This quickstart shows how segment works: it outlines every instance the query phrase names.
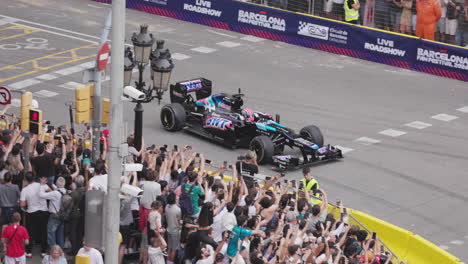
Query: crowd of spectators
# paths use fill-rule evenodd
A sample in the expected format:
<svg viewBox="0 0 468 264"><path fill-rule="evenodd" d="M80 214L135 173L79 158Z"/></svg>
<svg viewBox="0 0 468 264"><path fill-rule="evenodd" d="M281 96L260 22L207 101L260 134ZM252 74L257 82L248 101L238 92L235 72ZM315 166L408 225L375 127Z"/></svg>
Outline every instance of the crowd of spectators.
<svg viewBox="0 0 468 264"><path fill-rule="evenodd" d="M363 0L357 1L360 4L355 6L359 12L358 24L366 26L394 32L417 36L423 38L466 47L468 46L468 0ZM347 0L250 0L246 2L252 2L297 12L306 13L342 21L345 21L345 10L344 5L352 2ZM436 10L433 6L437 6L441 10ZM430 34L425 34L428 30ZM417 28L419 24L420 29Z"/></svg>
<svg viewBox="0 0 468 264"><path fill-rule="evenodd" d="M120 212L120 232L123 237L119 252L119 263L126 263L128 256L137 256L139 263L150 264L196 263L200 264L223 263L351 263L390 264L390 258L375 235L348 223L349 217L341 202L329 212L327 191L319 187L318 182L307 168L303 170L304 177L301 181L287 180L280 174L260 180L257 176L258 170L255 153L250 151L234 162L210 161L201 153L197 153L189 146L173 147L152 145L135 149L133 135L127 138L130 153L126 158L127 163L134 162L144 164L141 172L131 172L121 177ZM80 135L66 126L55 127L45 123L43 134L30 138L29 161L25 159L24 138L16 127L15 120L9 120L0 130L0 202L3 230L1 235L4 253L3 263L26 263L34 251L41 253L44 264L67 263L67 256L82 254L90 256L92 264L103 264L103 256L99 250L88 245L83 241L86 190L100 190L107 193L106 155L108 131L104 130L101 136L101 154L95 161L91 160L91 130L87 129ZM129 186L142 189L138 195L123 190ZM218 169L213 166L222 163Z"/></svg>

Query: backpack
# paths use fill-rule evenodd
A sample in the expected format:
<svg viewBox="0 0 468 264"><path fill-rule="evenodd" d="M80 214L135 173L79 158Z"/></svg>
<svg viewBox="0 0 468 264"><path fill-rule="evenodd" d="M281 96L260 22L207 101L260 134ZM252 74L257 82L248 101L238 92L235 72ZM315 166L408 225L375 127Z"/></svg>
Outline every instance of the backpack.
<svg viewBox="0 0 468 264"><path fill-rule="evenodd" d="M191 194L195 185L196 184L193 184L188 192L184 189L186 188L182 188L182 191L179 202L182 214L183 215L193 215L194 211L193 204L192 206Z"/></svg>
<svg viewBox="0 0 468 264"><path fill-rule="evenodd" d="M69 221L73 207L73 200L71 196L67 193L64 193L60 192L61 196L60 203L60 207L57 213L56 213L52 215L62 221ZM52 203L53 207L55 208L54 204Z"/></svg>
<svg viewBox="0 0 468 264"><path fill-rule="evenodd" d="M74 198L75 202L74 200L72 208L70 215L70 219L80 219L84 215L86 202L85 190L78 189L71 193L73 194L72 199Z"/></svg>

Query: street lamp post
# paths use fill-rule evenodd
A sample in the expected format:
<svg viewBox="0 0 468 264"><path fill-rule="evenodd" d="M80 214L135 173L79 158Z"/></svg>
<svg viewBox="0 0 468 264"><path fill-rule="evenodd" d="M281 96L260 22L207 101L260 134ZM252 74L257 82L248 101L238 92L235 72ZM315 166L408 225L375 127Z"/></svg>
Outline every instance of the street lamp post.
<svg viewBox="0 0 468 264"><path fill-rule="evenodd" d="M134 141L134 145L137 150L140 150L142 146L143 114L143 108L142 103L148 103L157 97L159 104L164 93L168 88L171 74L174 67L169 49L164 49L164 41L160 40L156 41L157 47L153 51L152 47L155 40L152 34L148 32L148 25L141 25L139 34L133 33L132 40L134 47L133 55L129 47L125 52L124 75L124 81L125 85L130 85L132 76L133 69L136 65L138 68L138 81L135 82L136 89L144 93L146 98L139 100L131 100L136 103L134 110L135 114L134 133L135 131ZM151 77L153 81L152 85L147 86L143 79L144 71L149 62L151 66Z"/></svg>

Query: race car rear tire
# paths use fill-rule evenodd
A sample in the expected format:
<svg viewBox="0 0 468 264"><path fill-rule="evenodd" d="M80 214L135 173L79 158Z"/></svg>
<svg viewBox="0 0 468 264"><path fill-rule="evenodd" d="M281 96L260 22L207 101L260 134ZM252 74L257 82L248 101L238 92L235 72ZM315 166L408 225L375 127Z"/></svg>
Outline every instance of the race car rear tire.
<svg viewBox="0 0 468 264"><path fill-rule="evenodd" d="M254 151L256 153L257 157L257 163L260 164L264 164L269 163L272 161L272 157L274 154L274 146L272 140L268 137L264 135L254 137L250 143L250 150Z"/></svg>
<svg viewBox="0 0 468 264"><path fill-rule="evenodd" d="M300 135L306 139L316 144L320 147L322 147L324 143L324 140L323 135L319 128L317 126L311 125L305 127L300 130Z"/></svg>
<svg viewBox="0 0 468 264"><path fill-rule="evenodd" d="M181 104L177 103L173 103L171 104L165 105L161 110L161 116L160 114L161 122L161 123L164 128L165 129L169 131L178 131L184 127L186 119L186 113L184 108Z"/></svg>

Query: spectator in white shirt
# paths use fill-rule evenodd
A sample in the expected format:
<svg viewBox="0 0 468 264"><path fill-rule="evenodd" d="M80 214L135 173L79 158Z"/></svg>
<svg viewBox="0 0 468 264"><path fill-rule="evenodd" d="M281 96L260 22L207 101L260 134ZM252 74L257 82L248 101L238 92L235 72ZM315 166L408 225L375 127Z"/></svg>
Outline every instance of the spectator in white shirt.
<svg viewBox="0 0 468 264"><path fill-rule="evenodd" d="M237 225L237 221L236 217L234 213L235 205L231 202L230 202L226 204L227 213L225 213L222 219L223 230L221 231L227 231L225 230L232 231L233 227Z"/></svg>
<svg viewBox="0 0 468 264"><path fill-rule="evenodd" d="M90 257L90 261L89 264L104 264L103 258L101 253L97 250L94 248L84 245L78 252L79 255L85 255Z"/></svg>
<svg viewBox="0 0 468 264"><path fill-rule="evenodd" d="M40 190L43 188L48 188L46 184L42 187L40 183L35 182L35 178L32 172L26 172L25 177L28 184L21 192L20 199L20 206L26 209L26 227L31 237L31 242L39 243L41 247L41 252L45 255L48 247L47 242L47 229L48 215L47 200L39 196ZM29 243L26 247L26 257L30 258L32 257L31 250L34 243ZM48 178L41 178L41 182L46 183Z"/></svg>
<svg viewBox="0 0 468 264"><path fill-rule="evenodd" d="M50 213L47 226L48 242L50 247L58 244L62 249L64 246L64 223L63 219L60 219L58 214L61 208L62 202L62 196L67 192L65 188L65 180L63 177L59 177L56 182L57 188L53 190L49 188L41 188L39 195L40 197L49 201L49 213ZM45 183L41 184L47 186Z"/></svg>
<svg viewBox="0 0 468 264"><path fill-rule="evenodd" d="M156 233L156 235L152 240L151 246L148 247L148 255L149 259L148 264L165 264L166 262L164 257L166 254L164 253L166 249L167 245L166 242L162 236L158 233Z"/></svg>
<svg viewBox="0 0 468 264"><path fill-rule="evenodd" d="M105 161L103 160L98 160L96 163L94 171L95 175L89 180L89 184L88 189L91 190L99 190L103 191L107 194L107 188L108 176L106 173L105 165Z"/></svg>

